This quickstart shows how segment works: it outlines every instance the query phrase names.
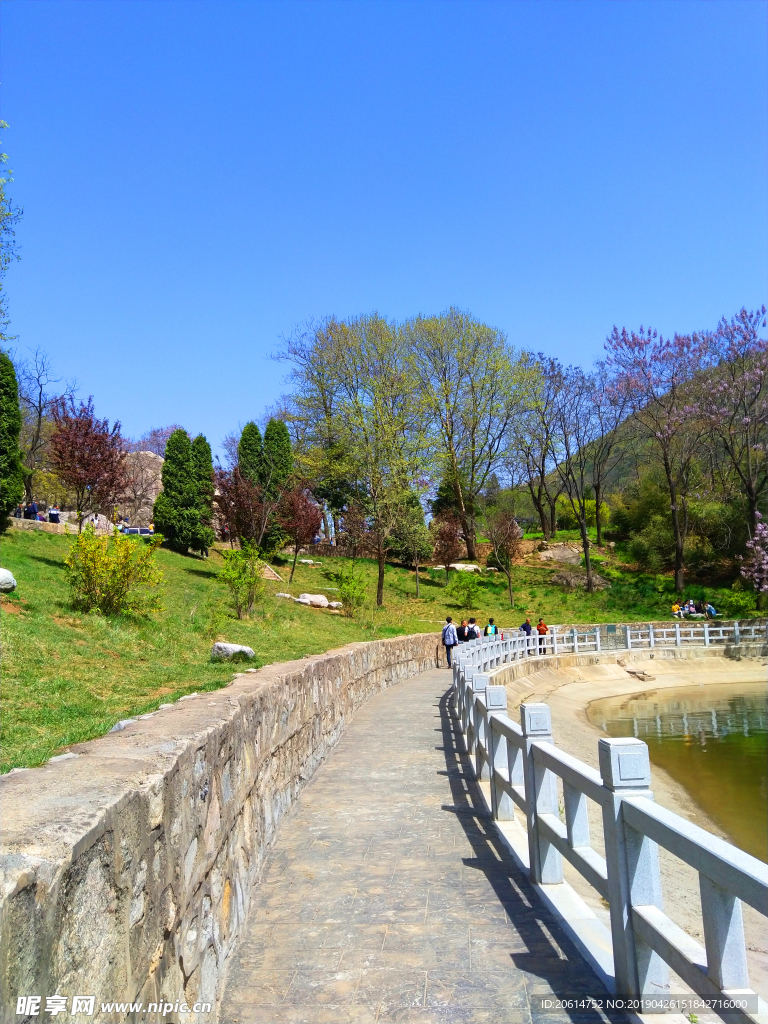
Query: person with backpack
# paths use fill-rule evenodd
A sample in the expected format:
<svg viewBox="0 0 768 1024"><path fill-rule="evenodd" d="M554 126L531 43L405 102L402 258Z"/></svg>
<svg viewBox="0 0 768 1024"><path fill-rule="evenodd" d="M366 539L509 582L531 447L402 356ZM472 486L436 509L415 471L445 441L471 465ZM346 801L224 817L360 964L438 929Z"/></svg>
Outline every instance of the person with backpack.
<svg viewBox="0 0 768 1024"><path fill-rule="evenodd" d="M494 618L490 617L488 623L484 629L484 636L491 636L496 635L498 631L496 626L494 623Z"/></svg>
<svg viewBox="0 0 768 1024"><path fill-rule="evenodd" d="M446 624L443 628L442 633L442 642L446 650L447 665L450 669L452 663L451 660L453 647L458 646L458 639L456 629L452 622L452 617L447 615Z"/></svg>
<svg viewBox="0 0 768 1024"><path fill-rule="evenodd" d="M480 631L477 625L474 617L469 619L469 624L467 630L467 638L468 640L480 638Z"/></svg>

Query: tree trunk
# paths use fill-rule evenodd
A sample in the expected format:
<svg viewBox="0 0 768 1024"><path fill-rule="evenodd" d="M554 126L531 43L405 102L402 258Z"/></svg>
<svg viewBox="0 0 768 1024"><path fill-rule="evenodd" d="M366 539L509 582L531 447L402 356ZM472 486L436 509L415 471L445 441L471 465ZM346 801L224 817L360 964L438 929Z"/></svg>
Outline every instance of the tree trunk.
<svg viewBox="0 0 768 1024"><path fill-rule="evenodd" d="M470 518L467 512L462 490L458 475L458 470L454 462L454 491L457 503L459 507L459 517L464 534L468 560L476 560L476 549L475 524Z"/></svg>
<svg viewBox="0 0 768 1024"><path fill-rule="evenodd" d="M296 542L294 557L292 567L289 579L289 584L292 582L294 575L300 545Z"/></svg>
<svg viewBox="0 0 768 1024"><path fill-rule="evenodd" d="M540 495L529 482L528 486L530 494L540 522L545 541L549 541L549 526L548 521Z"/></svg>
<svg viewBox="0 0 768 1024"><path fill-rule="evenodd" d="M508 586L508 590L510 602L510 607L514 609L514 597L512 583L511 571L507 573Z"/></svg>
<svg viewBox="0 0 768 1024"><path fill-rule="evenodd" d="M579 521L587 575L587 585L586 589L588 593L594 593L594 583L590 552L590 544L586 522L586 517L584 516Z"/></svg>
<svg viewBox="0 0 768 1024"><path fill-rule="evenodd" d="M603 547L602 532L601 503L601 484L596 484L594 488L596 507L596 544L598 548Z"/></svg>
<svg viewBox="0 0 768 1024"><path fill-rule="evenodd" d="M328 517L327 510L323 507L322 515L323 531L325 538L326 542L331 542L331 537Z"/></svg>
<svg viewBox="0 0 768 1024"><path fill-rule="evenodd" d="M378 559L378 572L377 595L377 606L381 607L383 603L384 577L385 573L385 553L382 541L379 538L377 551Z"/></svg>
<svg viewBox="0 0 768 1024"><path fill-rule="evenodd" d="M339 526L338 521L338 517L336 514L332 514L333 538L331 542L334 546L338 546Z"/></svg>
<svg viewBox="0 0 768 1024"><path fill-rule="evenodd" d="M685 585L684 578L684 548L685 534L681 526L677 498L677 491L670 466L665 460L665 473L667 480L671 504L671 512L675 550L675 589L677 593L682 593Z"/></svg>
<svg viewBox="0 0 768 1024"><path fill-rule="evenodd" d="M550 511L550 533L553 540L556 536L557 532L557 524L556 520L557 516L556 507L556 502L549 499Z"/></svg>
<svg viewBox="0 0 768 1024"><path fill-rule="evenodd" d="M415 555L415 571L416 593L416 597L418 600L420 595L419 586L419 567L418 552Z"/></svg>

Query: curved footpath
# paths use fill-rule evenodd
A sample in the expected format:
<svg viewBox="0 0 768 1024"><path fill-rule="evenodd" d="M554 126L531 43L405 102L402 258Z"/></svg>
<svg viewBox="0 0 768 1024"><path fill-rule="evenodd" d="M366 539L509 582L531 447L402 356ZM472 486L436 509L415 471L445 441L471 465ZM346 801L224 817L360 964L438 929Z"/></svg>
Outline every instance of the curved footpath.
<svg viewBox="0 0 768 1024"><path fill-rule="evenodd" d="M561 1024L570 1017L540 1006L540 997L604 992L595 975L536 898L481 809L483 805L465 758L458 750L456 726L448 710L449 671L431 670L371 698L360 710L287 819L261 878L242 937L228 967L219 1019L227 1024L275 1024L279 1022L501 1022L505 1024Z"/></svg>

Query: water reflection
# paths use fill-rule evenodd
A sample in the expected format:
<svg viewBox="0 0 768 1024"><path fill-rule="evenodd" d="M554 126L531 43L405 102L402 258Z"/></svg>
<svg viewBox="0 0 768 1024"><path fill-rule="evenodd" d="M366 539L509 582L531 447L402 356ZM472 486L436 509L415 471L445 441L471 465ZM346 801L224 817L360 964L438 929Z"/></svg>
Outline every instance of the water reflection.
<svg viewBox="0 0 768 1024"><path fill-rule="evenodd" d="M628 696L598 700L589 705L587 712L589 720L611 736L634 736L648 743L651 761L662 767L685 787L694 800L723 828L737 845L764 860L768 860L768 718L767 689L764 681L740 685L736 693L731 685L714 685L648 690Z"/></svg>

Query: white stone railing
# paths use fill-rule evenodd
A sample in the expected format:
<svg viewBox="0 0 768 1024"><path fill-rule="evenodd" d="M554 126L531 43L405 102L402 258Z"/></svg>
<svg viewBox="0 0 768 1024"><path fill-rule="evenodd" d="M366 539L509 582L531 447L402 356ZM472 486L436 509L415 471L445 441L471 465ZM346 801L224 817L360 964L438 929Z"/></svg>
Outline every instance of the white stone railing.
<svg viewBox="0 0 768 1024"><path fill-rule="evenodd" d="M604 631L615 634L618 642L611 642L610 650L650 649L667 647L702 646L766 642L766 626L764 620L753 623L741 623L737 621L722 623L683 620L663 625L653 623L580 627L551 626L548 633L540 636L535 632L529 637L516 629L502 628L496 643L512 643L511 651L516 659L527 654L558 655L601 652L605 644ZM459 649L485 643L486 638L461 645Z"/></svg>
<svg viewBox="0 0 768 1024"><path fill-rule="evenodd" d="M535 886L612 993L654 1001L668 995L670 967L699 997L734 999L736 1016L727 1019L755 1020L759 996L750 990L742 915L742 901L768 917L768 865L654 803L650 787L650 765L647 744L635 738L603 738L599 740L599 772L554 746L549 706L541 703L520 704L520 725L507 716L507 688L494 684L494 676L516 659L539 656L538 637L514 636L508 639L476 640L455 649L452 702L480 787L489 791L490 812L503 838ZM658 846L697 870L699 876L705 947L683 932L663 911ZM697 630L700 644L734 639L734 626L689 626L675 623L671 630L626 626L627 647L663 642L682 643L688 630ZM563 857L610 904L610 934L563 880ZM554 654L600 651L599 631L574 630L567 636L552 634ZM591 846L587 799L601 807L605 858ZM764 639L765 625L740 627L741 639ZM516 807L522 813L527 833L527 851L521 828L514 834ZM563 815L559 806L558 779L562 785Z"/></svg>

